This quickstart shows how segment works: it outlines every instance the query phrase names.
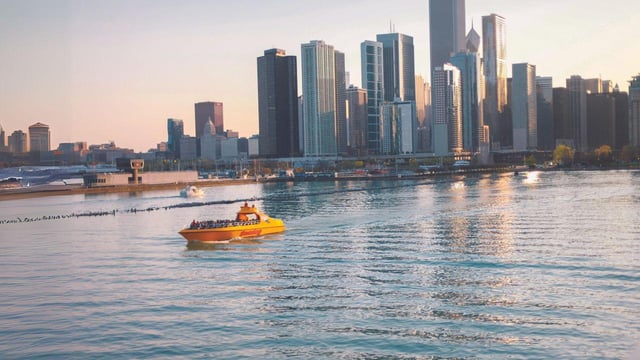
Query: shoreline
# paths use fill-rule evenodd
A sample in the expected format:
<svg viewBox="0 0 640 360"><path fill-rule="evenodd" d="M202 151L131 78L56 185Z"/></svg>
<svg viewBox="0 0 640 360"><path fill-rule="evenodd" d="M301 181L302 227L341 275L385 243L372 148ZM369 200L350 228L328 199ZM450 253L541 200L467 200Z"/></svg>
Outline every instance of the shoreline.
<svg viewBox="0 0 640 360"><path fill-rule="evenodd" d="M52 196L57 196L83 194L101 194L171 190L179 191L188 185L195 185L199 187L210 187L258 183L281 182L348 181L405 180L421 180L430 178L479 174L493 174L515 172L540 171L572 171L581 170L585 171L592 170L604 171L611 170L639 170L635 168L584 168L576 169L564 168L560 169L554 168L529 169L525 167L509 168L499 167L501 168L491 168L450 171L400 176L396 175L348 176L325 178L306 178L300 179L292 178L251 179L199 180L195 182L183 182L160 184L121 185L98 187L87 187L83 185L40 185L32 187L8 188L0 189L0 201L16 200Z"/></svg>

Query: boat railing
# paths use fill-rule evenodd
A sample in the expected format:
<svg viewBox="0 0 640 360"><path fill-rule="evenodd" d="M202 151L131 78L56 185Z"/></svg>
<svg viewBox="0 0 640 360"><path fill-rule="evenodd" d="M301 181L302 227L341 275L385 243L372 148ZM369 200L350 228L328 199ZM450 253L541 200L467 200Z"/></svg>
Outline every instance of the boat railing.
<svg viewBox="0 0 640 360"><path fill-rule="evenodd" d="M193 221L189 227L191 229L203 229L224 228L228 227L239 226L256 225L260 223L260 221L256 219L251 220L242 221L232 220L219 220L197 221Z"/></svg>

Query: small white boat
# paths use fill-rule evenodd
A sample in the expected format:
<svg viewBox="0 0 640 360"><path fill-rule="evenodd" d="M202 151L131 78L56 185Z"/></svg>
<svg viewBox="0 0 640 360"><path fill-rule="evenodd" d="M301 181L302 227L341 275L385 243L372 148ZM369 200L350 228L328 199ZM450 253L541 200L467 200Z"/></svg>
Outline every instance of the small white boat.
<svg viewBox="0 0 640 360"><path fill-rule="evenodd" d="M187 185L185 188L180 191L180 196L185 198L200 197L204 196L204 191L193 185Z"/></svg>

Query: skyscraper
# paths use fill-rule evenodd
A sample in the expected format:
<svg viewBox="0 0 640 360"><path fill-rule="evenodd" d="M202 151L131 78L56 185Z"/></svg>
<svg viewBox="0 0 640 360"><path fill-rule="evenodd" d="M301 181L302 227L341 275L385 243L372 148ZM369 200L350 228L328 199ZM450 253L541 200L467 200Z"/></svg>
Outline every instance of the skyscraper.
<svg viewBox="0 0 640 360"><path fill-rule="evenodd" d="M386 102L382 105L381 118L381 153L386 155L405 154L415 153L416 149L416 128L417 130L415 111L415 101L395 101L393 102Z"/></svg>
<svg viewBox="0 0 640 360"><path fill-rule="evenodd" d="M182 120L169 118L167 121L167 130L168 136L167 145L168 151L172 153L175 157L179 157L180 153L180 140L184 135L184 125Z"/></svg>
<svg viewBox="0 0 640 360"><path fill-rule="evenodd" d="M29 151L27 139L27 134L20 130L15 130L8 138L8 142L9 152L16 154L25 153Z"/></svg>
<svg viewBox="0 0 640 360"><path fill-rule="evenodd" d="M205 125L210 118L213 123L217 134L224 134L223 105L221 102L200 102L195 104L195 128L196 138L200 137L203 131Z"/></svg>
<svg viewBox="0 0 640 360"><path fill-rule="evenodd" d="M432 70L449 62L451 55L464 50L466 46L465 15L465 0L429 0L429 19L430 41L430 67Z"/></svg>
<svg viewBox="0 0 640 360"><path fill-rule="evenodd" d="M433 122L433 138L432 142L435 155L442 156L461 151L463 147L462 136L462 111L461 78L460 71L454 66L448 63L440 67L435 68L433 72L432 104Z"/></svg>
<svg viewBox="0 0 640 360"><path fill-rule="evenodd" d="M346 90L347 104L347 125L349 140L349 154L353 156L362 157L368 155L367 126L367 94L366 90L352 86L351 86Z"/></svg>
<svg viewBox="0 0 640 360"><path fill-rule="evenodd" d="M526 63L520 63L512 65L512 95L513 147L514 151L520 151L535 150L537 147L537 105L536 77L536 66Z"/></svg>
<svg viewBox="0 0 640 360"><path fill-rule="evenodd" d="M461 76L462 92L462 128L463 150L470 152L475 152L479 151L481 142L484 142L482 130L484 126L483 115L484 84L483 80L482 65L482 61L478 52L459 52L451 58L451 63L460 70Z"/></svg>
<svg viewBox="0 0 640 360"><path fill-rule="evenodd" d="M304 155L308 157L317 156L337 156L336 131L335 60L334 47L325 43L324 41L315 40L301 45L303 101L304 125Z"/></svg>
<svg viewBox="0 0 640 360"><path fill-rule="evenodd" d="M367 137L369 154L376 154L380 153L380 125L379 121L380 111L380 107L384 100L383 63L383 47L382 43L373 41L364 41L361 45L361 56L362 88L367 91L367 112L368 116L367 127Z"/></svg>
<svg viewBox="0 0 640 360"><path fill-rule="evenodd" d="M629 91L629 123L628 127L629 135L629 144L636 147L640 145L640 75L636 75L638 76L634 76L630 82Z"/></svg>
<svg viewBox="0 0 640 360"><path fill-rule="evenodd" d="M503 143L509 142L510 134L504 134L503 129L509 128L508 124L502 124L507 120L503 113L505 105L507 104L507 83L508 71L506 57L506 27L504 18L495 14L482 17L483 33L483 51L485 83L484 122L490 127L491 141L491 148L498 151Z"/></svg>
<svg viewBox="0 0 640 360"><path fill-rule="evenodd" d="M260 157L286 157L299 155L299 124L297 96L297 62L295 56L286 56L285 50L277 49L264 50L264 56L258 57L257 61L258 79L258 90L259 130L260 134L259 147Z"/></svg>
<svg viewBox="0 0 640 360"><path fill-rule="evenodd" d="M537 76L536 81L537 103L538 147L543 150L554 150L555 146L554 133L553 102L553 84L552 77L543 77Z"/></svg>
<svg viewBox="0 0 640 360"><path fill-rule="evenodd" d="M30 149L28 151L49 151L50 149L51 136L49 126L42 123L38 122L28 127Z"/></svg>
<svg viewBox="0 0 640 360"><path fill-rule="evenodd" d="M7 146L5 141L6 137L5 132L1 125L0 126L0 151L6 151L6 146Z"/></svg>
<svg viewBox="0 0 640 360"><path fill-rule="evenodd" d="M338 154L346 155L347 151L348 139L346 117L346 89L347 85L346 81L345 60L345 54L336 50L335 53L335 84L336 106L336 142Z"/></svg>
<svg viewBox="0 0 640 360"><path fill-rule="evenodd" d="M587 92L585 83L582 77L575 75L566 80L566 86L568 91L569 109L569 121L572 133L572 136L576 151L585 152L588 150L587 135Z"/></svg>
<svg viewBox="0 0 640 360"><path fill-rule="evenodd" d="M377 34L377 41L382 43L383 48L384 100L388 102L392 102L398 99L402 101L415 101L415 67L413 37L398 33L391 33L387 34Z"/></svg>

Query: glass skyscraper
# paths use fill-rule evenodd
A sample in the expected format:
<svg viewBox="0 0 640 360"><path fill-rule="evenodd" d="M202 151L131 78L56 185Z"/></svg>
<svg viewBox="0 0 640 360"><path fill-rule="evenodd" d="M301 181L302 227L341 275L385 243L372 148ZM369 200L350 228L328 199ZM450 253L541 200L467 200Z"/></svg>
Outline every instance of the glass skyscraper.
<svg viewBox="0 0 640 360"><path fill-rule="evenodd" d="M485 141L483 138L483 129L484 125L483 116L484 82L483 83L482 62L480 55L476 52L467 52L456 53L451 59L451 63L460 70L462 81L462 131L463 147L464 151L473 152L479 151L481 143Z"/></svg>
<svg viewBox="0 0 640 360"><path fill-rule="evenodd" d="M536 66L526 63L521 63L512 65L512 104L513 138L513 150L518 151L535 150L538 144L537 133L537 102L536 79Z"/></svg>
<svg viewBox="0 0 640 360"><path fill-rule="evenodd" d="M433 139L432 141L435 155L442 156L461 151L463 147L462 136L462 112L461 77L459 69L449 63L433 69L432 105L433 121Z"/></svg>
<svg viewBox="0 0 640 360"><path fill-rule="evenodd" d="M336 131L336 105L335 54L334 47L322 41L315 40L301 45L303 106L304 126L304 153L305 157L324 156L337 156Z"/></svg>
<svg viewBox="0 0 640 360"><path fill-rule="evenodd" d="M383 45L383 65L384 101L391 102L398 100L403 101L416 101L415 88L415 67L413 37L398 33L390 33L388 34L377 34L377 41Z"/></svg>
<svg viewBox="0 0 640 360"><path fill-rule="evenodd" d="M364 41L361 45L361 62L362 88L367 91L367 110L368 114L367 127L367 137L369 154L379 154L381 150L380 143L380 107L384 101L383 44L375 41Z"/></svg>
<svg viewBox="0 0 640 360"><path fill-rule="evenodd" d="M484 118L485 124L490 126L491 148L494 150L500 150L500 147L510 142L511 134L505 134L504 128L510 128L505 124L507 117L503 114L508 101L507 94L507 83L508 71L506 57L506 27L504 18L495 14L487 15L482 17L483 35L483 52L485 83Z"/></svg>
<svg viewBox="0 0 640 360"><path fill-rule="evenodd" d="M259 152L261 157L286 157L299 155L299 131L297 73L297 62L295 56L287 56L285 51L280 49L270 49L264 51L264 56L258 57L257 61L258 79L258 91L259 129L260 133L259 146Z"/></svg>
<svg viewBox="0 0 640 360"><path fill-rule="evenodd" d="M205 124L207 123L210 118L213 123L217 134L224 134L223 105L221 102L201 102L194 105L195 115L195 128L196 138L200 137L204 129Z"/></svg>
<svg viewBox="0 0 640 360"><path fill-rule="evenodd" d="M429 0L429 7L430 52L431 70L449 62L450 57L454 54L464 50L466 46L465 15L465 0Z"/></svg>

